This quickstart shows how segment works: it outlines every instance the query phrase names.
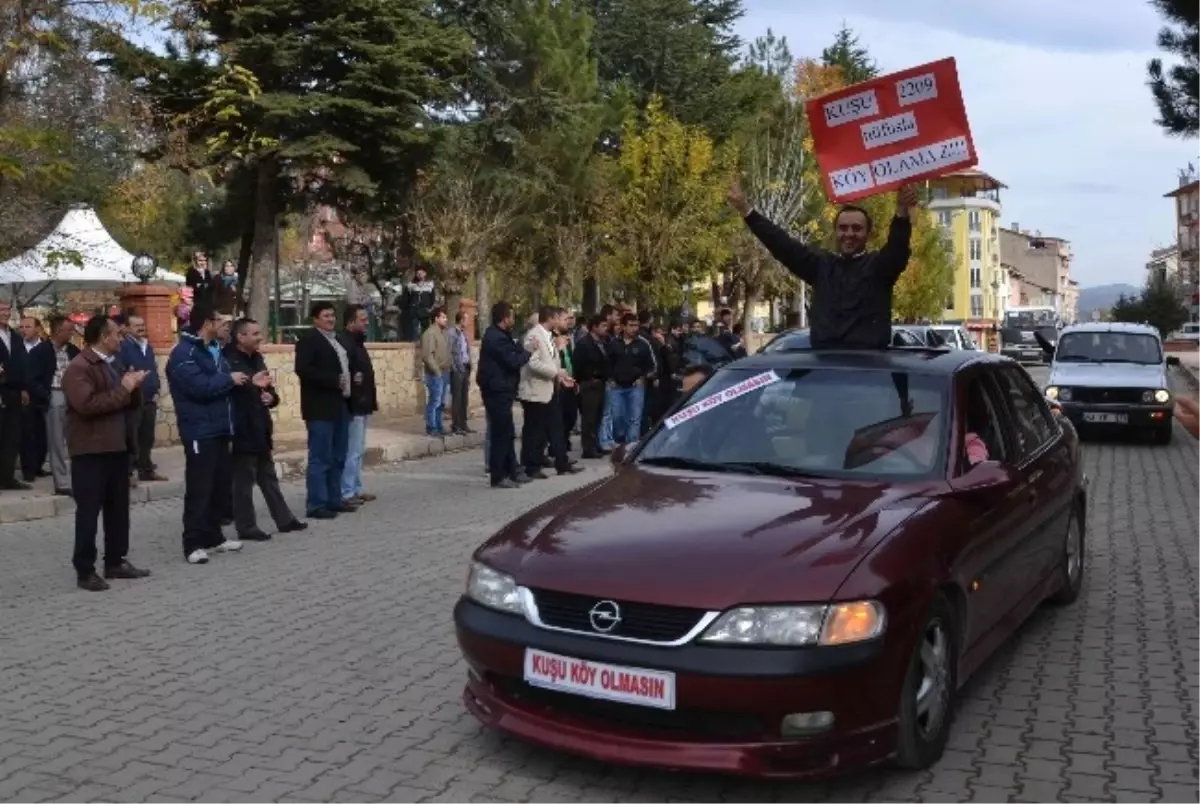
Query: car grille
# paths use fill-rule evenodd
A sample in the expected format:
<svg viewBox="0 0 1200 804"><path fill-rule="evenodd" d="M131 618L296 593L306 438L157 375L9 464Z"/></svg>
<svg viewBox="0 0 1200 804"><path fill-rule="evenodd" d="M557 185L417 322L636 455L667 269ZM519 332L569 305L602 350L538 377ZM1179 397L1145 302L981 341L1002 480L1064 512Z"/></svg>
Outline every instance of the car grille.
<svg viewBox="0 0 1200 804"><path fill-rule="evenodd" d="M1106 404L1141 404L1144 389L1130 388L1085 388L1071 387L1071 401L1081 403Z"/></svg>
<svg viewBox="0 0 1200 804"><path fill-rule="evenodd" d="M666 737L671 736L713 741L769 739L773 736L765 719L757 715L693 709L664 710L591 698L534 687L522 681L488 674L487 678L503 696L518 703L541 708L584 720L595 721L600 728L611 726L654 733Z"/></svg>
<svg viewBox="0 0 1200 804"><path fill-rule="evenodd" d="M592 626L590 613L595 605L607 599L546 590L532 590L541 621L548 626L591 634L664 643L675 642L688 634L706 614L704 610L621 601L613 601L619 606L621 621L609 632L600 632Z"/></svg>

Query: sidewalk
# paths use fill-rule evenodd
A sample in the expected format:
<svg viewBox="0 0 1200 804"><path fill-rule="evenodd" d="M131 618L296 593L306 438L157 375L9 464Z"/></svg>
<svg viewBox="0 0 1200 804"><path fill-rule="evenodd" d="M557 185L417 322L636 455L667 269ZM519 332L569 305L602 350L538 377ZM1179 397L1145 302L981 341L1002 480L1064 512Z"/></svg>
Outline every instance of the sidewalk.
<svg viewBox="0 0 1200 804"><path fill-rule="evenodd" d="M413 416L388 420L372 421L367 431L367 447L364 454L364 466L368 467L424 458L482 446L485 424L482 418L472 419L468 425L475 433L464 436L447 436L444 440L425 436L423 417ZM51 478L39 478L30 491L0 491L0 524L49 518L75 510L73 498L54 496ZM135 505L165 499L183 497L184 455L180 444L155 449L154 456L159 472L169 479L163 482L143 482L131 490L131 504ZM276 468L281 480L303 476L308 461L304 435L292 434L276 440L275 449Z"/></svg>

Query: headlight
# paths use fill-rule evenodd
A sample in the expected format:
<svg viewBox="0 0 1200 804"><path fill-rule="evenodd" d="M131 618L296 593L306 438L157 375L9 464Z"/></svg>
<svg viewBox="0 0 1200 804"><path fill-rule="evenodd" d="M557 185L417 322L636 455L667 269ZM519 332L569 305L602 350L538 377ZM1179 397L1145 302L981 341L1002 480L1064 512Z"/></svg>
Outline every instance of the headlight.
<svg viewBox="0 0 1200 804"><path fill-rule="evenodd" d="M1055 400L1059 400L1059 389L1054 386L1050 386L1045 389L1045 395L1048 399Z"/></svg>
<svg viewBox="0 0 1200 804"><path fill-rule="evenodd" d="M741 607L727 611L712 624L700 639L705 642L728 644L792 646L849 644L874 638L883 633L885 626L884 608L876 601L858 601L830 605Z"/></svg>
<svg viewBox="0 0 1200 804"><path fill-rule="evenodd" d="M523 610L516 583L511 576L497 571L477 562L471 562L466 588L466 596L482 605L509 613L522 614Z"/></svg>
<svg viewBox="0 0 1200 804"><path fill-rule="evenodd" d="M1146 391L1143 395L1143 401L1148 403L1152 402L1156 402L1160 404L1165 404L1170 401L1171 397L1170 392L1164 389L1159 389L1152 391Z"/></svg>

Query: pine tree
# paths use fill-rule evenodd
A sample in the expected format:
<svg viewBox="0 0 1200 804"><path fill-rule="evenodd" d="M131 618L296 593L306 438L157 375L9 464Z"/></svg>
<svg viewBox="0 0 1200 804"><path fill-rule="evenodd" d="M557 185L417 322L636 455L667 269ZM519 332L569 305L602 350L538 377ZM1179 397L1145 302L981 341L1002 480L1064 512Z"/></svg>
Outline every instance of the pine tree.
<svg viewBox="0 0 1200 804"><path fill-rule="evenodd" d="M849 28L844 23L835 36L834 43L822 51L820 62L827 67L839 67L842 72L842 78L846 85L851 85L866 81L879 75L879 71L875 62L870 56L866 47L861 45L859 37Z"/></svg>
<svg viewBox="0 0 1200 804"><path fill-rule="evenodd" d="M185 159L192 167L225 170L245 165L254 169L253 264L249 275L251 315L265 321L276 221L290 195L351 208L367 205L382 197L403 198L415 182L417 170L431 158L440 124L435 113L455 100L471 55L471 42L463 31L438 19L432 0L346 0L337 4L297 3L292 0L185 0L173 22L179 42L162 58L125 40L109 39L110 62L123 74L136 80L169 122L180 128L190 146Z"/></svg>
<svg viewBox="0 0 1200 804"><path fill-rule="evenodd" d="M1181 62L1165 70L1162 59L1152 59L1148 65L1148 82L1159 112L1159 117L1155 122L1170 136L1196 137L1200 123L1200 27L1200 7L1195 0L1152 0L1153 4L1165 18L1168 24L1161 29L1158 35L1158 45L1160 49L1178 58Z"/></svg>

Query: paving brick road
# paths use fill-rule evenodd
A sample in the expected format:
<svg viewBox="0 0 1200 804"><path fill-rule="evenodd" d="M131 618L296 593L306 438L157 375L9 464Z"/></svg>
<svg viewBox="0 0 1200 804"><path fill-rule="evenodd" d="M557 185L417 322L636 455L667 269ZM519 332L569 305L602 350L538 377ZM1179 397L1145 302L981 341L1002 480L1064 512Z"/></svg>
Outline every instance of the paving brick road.
<svg viewBox="0 0 1200 804"><path fill-rule="evenodd" d="M830 783L784 786L608 767L520 744L482 731L459 703L463 677L450 618L471 549L500 522L578 482L556 478L510 494L485 489L478 452L446 456L371 475L369 485L381 498L359 514L195 567L183 564L178 547L179 501L155 502L133 510L134 560L156 571L147 582L119 582L105 595L76 592L69 563L70 518L0 526L5 571L0 581L0 800L468 801L1119 800L1197 801L1197 655L1198 459L1196 444L1180 430L1172 447L1089 442L1085 451L1092 478L1087 587L1075 607L1038 613L966 689L945 758L928 773L877 771Z"/></svg>

